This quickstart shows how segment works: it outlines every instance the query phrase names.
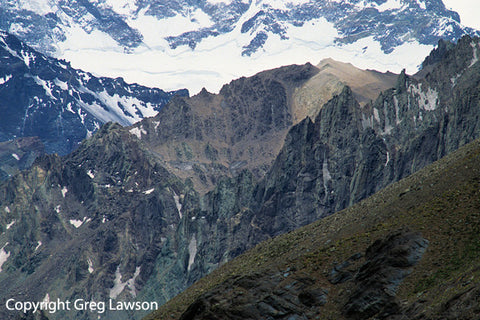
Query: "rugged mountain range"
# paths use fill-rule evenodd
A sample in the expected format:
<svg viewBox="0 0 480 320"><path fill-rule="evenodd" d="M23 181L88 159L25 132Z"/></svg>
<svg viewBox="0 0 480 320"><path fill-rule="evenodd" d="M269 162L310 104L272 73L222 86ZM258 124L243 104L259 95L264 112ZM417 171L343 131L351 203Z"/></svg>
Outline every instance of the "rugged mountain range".
<svg viewBox="0 0 480 320"><path fill-rule="evenodd" d="M201 145L211 129L203 131L195 111L203 101L210 103L211 99L225 99L222 107L243 119L260 118L253 126L253 140L263 131L286 127L288 117L270 117L271 105L260 102L254 117L247 117L249 104L242 104L235 92L248 87L247 82L254 83L260 98L275 88L299 88L320 73L311 65L287 67L262 74L251 79L242 79L223 88L224 96L215 96L204 92L190 99L176 98L155 118L144 120L135 127L126 128L113 124L104 125L91 139L85 140L76 151L65 157L50 155L39 158L30 169L4 182L0 188L1 217L1 297L38 301L45 299L102 299L151 301L166 301L212 270L260 242L329 215L363 199L391 183L416 171L479 136L478 110L479 74L478 52L480 39L464 37L455 45L443 41L425 61L423 72L414 77L399 74L395 87L384 92L374 101L360 107L351 88L346 87L321 108L314 121L307 117L291 128L278 155L261 180L250 170L242 170L232 177L217 178L214 191L201 195L190 178L182 182L171 168L167 170L150 144L149 131L161 136L188 140ZM95 312L45 314L52 319L91 319L99 317ZM169 113L182 115L181 126L157 126L153 123ZM130 319L142 314L116 311L103 314L101 318ZM3 318L13 318L16 314L1 310ZM278 107L287 99L275 94ZM239 128L251 120L242 120L232 127ZM256 102L254 91L247 95ZM406 188L403 192L408 193L414 189Z"/></svg>
<svg viewBox="0 0 480 320"><path fill-rule="evenodd" d="M336 54L349 61L380 70L400 71L402 63L408 63L409 72L413 72L423 58L440 39L455 41L465 34L478 35L477 31L461 26L458 13L447 10L441 0L351 0L347 1L325 0L305 0L285 1L271 0L195 1L191 0L173 1L143 0L132 1L122 0L77 1L67 0L43 1L5 1L0 4L0 29L8 31L43 53L66 59L84 70L128 75L128 82L140 79L163 88L178 88L186 86L196 93L200 90L199 84L217 92L222 84L242 75L253 74L265 69L287 63L302 63ZM223 58L212 61L211 56ZM392 55L398 48L400 53ZM131 68L133 62L137 67Z"/></svg>
<svg viewBox="0 0 480 320"><path fill-rule="evenodd" d="M251 55L263 47L269 37L278 36L283 39L288 39L291 26L301 26L317 19L323 18L333 23L338 31L337 41L343 43L351 43L361 38L372 36L379 41L384 51L388 52L407 41L414 39L423 44L435 45L439 38L455 40L466 32L471 33L475 31L461 26L459 15L452 11L447 11L441 0L406 0L392 1L378 0L362 1L358 0L344 1L247 1L243 0L225 1L171 1L167 2L155 1L120 1L116 3L106 0L91 2L80 1L22 2L24 1L2 3L2 21L0 28L4 30L10 30L37 49L54 54L58 51L57 43L67 38L69 29L77 26L89 33L98 30L107 34L120 45L128 50L132 50L142 45L145 37L131 22L144 15L154 17L159 20L178 16L189 17L193 23L187 31L180 34L172 34L165 38L172 49L184 45L194 49L201 42L209 37L215 37L231 32L240 25L241 33L250 35L249 42L242 47L242 55ZM399 22L402 27L385 32L390 21ZM200 20L198 11L207 16L208 22Z"/></svg>
<svg viewBox="0 0 480 320"><path fill-rule="evenodd" d="M145 320L194 319L373 319L477 319L479 312L479 253L480 249L479 222L480 141L476 140L455 152L349 208L302 228L262 243L251 250L219 268L167 303L160 311L145 318Z"/></svg>
<svg viewBox="0 0 480 320"><path fill-rule="evenodd" d="M0 142L23 137L39 137L48 153L56 153L64 155L72 151L84 139L91 136L101 125L109 121L114 121L123 125L130 125L146 117L153 116L175 95L189 95L186 90L170 92L126 83L122 79L98 78L89 73L74 69L67 62L47 57L21 42L15 36L0 32L0 114Z"/></svg>
<svg viewBox="0 0 480 320"><path fill-rule="evenodd" d="M192 179L180 180L151 147L150 131L160 137L169 137L181 147L188 138L195 144L204 144L210 129L195 124L209 123L198 114L202 101L209 104L212 99L224 99L220 106L242 120L231 127L252 129L252 144L261 141L259 134L294 123L284 112L271 113L272 106L261 99L273 89L285 95L274 94L275 107L282 107L289 91L301 88L320 73L311 65L286 67L232 83L222 89L224 95L215 96L204 92L190 99L174 98L156 118L144 120L136 126L128 128L108 123L69 156L47 155L36 160L31 169L14 176L0 186L0 238L1 250L0 295L3 303L9 298L34 301L68 299L166 301L203 276L260 242L307 224L356 203L391 183L397 181L480 136L478 118L480 72L478 60L479 38L464 37L456 45L443 41L425 61L423 71L415 76L399 75L395 87L381 93L375 101L360 106L350 88L346 87L322 107L313 122L308 116L289 130L281 150L262 178L258 178L254 170L244 169L230 177L217 178L214 189L204 195L197 191ZM99 314L87 312L44 314L53 319L96 319ZM156 126L155 122L168 113L183 115L184 126ZM141 317L140 313L114 311L102 314L102 318L127 319ZM259 101L253 114L235 92L247 89L252 103ZM206 149L183 148L181 152L190 151L193 157L215 156L215 151L205 153ZM1 316L8 319L18 316L1 308ZM404 194L414 191L418 186L412 185L402 190Z"/></svg>

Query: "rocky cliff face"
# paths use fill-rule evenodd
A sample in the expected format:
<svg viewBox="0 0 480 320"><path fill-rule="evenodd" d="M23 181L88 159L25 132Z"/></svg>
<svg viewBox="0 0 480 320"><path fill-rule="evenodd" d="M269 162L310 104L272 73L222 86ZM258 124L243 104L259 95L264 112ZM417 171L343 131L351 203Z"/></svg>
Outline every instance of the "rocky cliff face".
<svg viewBox="0 0 480 320"><path fill-rule="evenodd" d="M2 260L0 279L2 283L1 296L30 301L41 301L46 297L68 299L72 301L76 298L99 299L134 299L153 272L156 260L167 248L176 247L174 235L179 226L181 214L176 203L177 195L189 195L188 189L178 179L154 162L136 138L118 125L108 124L103 127L95 137L87 141L76 151L64 159L51 154L37 159L32 169L16 176L3 184L0 199L2 214L1 222L2 228L2 250L8 259ZM63 311L47 317L57 319L69 317L77 319L88 319L98 317L85 311L66 315ZM2 318L8 319L17 316L2 308ZM119 319L128 319L129 315L120 312L113 317ZM170 249L178 257L180 252ZM179 284L170 290L183 286Z"/></svg>
<svg viewBox="0 0 480 320"><path fill-rule="evenodd" d="M463 38L432 70L417 80L404 74L400 76L396 87L382 93L375 102L360 108L348 88L323 106L314 123L307 119L291 130L283 148L265 179L259 186L256 196L261 199L257 222L264 225L268 234L275 235L288 224L293 228L312 218L310 222L355 203L389 184L410 174L474 139L479 137L478 124L474 115L480 102L475 92L479 90L477 77L473 75L478 72L477 54L479 39ZM263 217L275 217L277 223Z"/></svg>
<svg viewBox="0 0 480 320"><path fill-rule="evenodd" d="M273 272L243 274L230 278L197 298L178 319L183 320L206 319L312 319L324 317L323 308L331 298L328 289L322 287L316 275L298 272L296 268L289 267ZM346 261L332 269L330 282L335 285L349 281L354 283L350 296L342 308L346 319L367 319L374 316L384 319L399 313L400 303L395 295L404 278L409 275L420 261L428 246L428 241L419 234L401 230L390 235L385 239L379 239L366 249L365 253L361 252L355 253Z"/></svg>
<svg viewBox="0 0 480 320"><path fill-rule="evenodd" d="M457 45L434 52L426 62L424 72L414 77L401 74L395 87L382 93L375 102L360 106L348 87L322 107L314 121L307 117L289 130L282 148L263 178L252 167L232 166L218 170L240 169L230 177L215 173L210 181L215 189L205 194L197 193L194 179L179 180L173 161L158 154L164 147L168 156L173 151L180 168L188 171L189 160L194 171L197 159L213 165L202 169L199 174L235 158L230 156L253 142L255 153L272 146L263 138L286 132L292 123L289 100L295 90L317 73L311 65L288 67L247 79L241 79L225 87L218 96L204 92L190 99L176 98L156 117L129 128L108 124L91 139L85 141L78 150L66 157L46 156L37 161L33 168L2 184L0 191L1 224L4 233L0 237L4 259L0 276L2 297L16 296L28 291L29 299L41 300L48 294L49 298L128 299L166 301L209 272L263 240L292 230L358 202L389 184L419 169L478 136L477 118L479 83L477 54L480 39L463 38ZM114 319L133 318L141 315L115 312L104 316ZM97 314L58 314L51 316L93 319ZM404 195L415 190L413 186L404 189ZM308 304L312 295L304 293Z"/></svg>
<svg viewBox="0 0 480 320"><path fill-rule="evenodd" d="M382 73L358 69L353 66L329 59L322 62L316 67L310 64L288 66L259 73L253 77L241 78L223 86L219 94L212 94L204 90L194 97L173 99L156 117L140 122L130 130L144 141L170 171L183 178L191 178L197 190L203 192L210 191L222 176L235 176L244 169L250 170L257 179L262 178L268 171L283 145L289 129L309 115L315 117L323 105L335 95L340 93L345 85L349 85L353 88L354 96L361 99L363 105L383 90L394 86L397 76L391 73Z"/></svg>
<svg viewBox="0 0 480 320"><path fill-rule="evenodd" d="M140 122L130 131L135 133L154 151L168 169L183 178L191 178L197 190L205 192L211 190L221 176L234 176L244 169L249 169L258 178L263 176L268 169L281 148L285 135L294 123L294 115L303 106L296 106L293 101L293 96L296 89L300 88L313 76L317 74L319 70L311 64L289 66L263 72L252 77L235 80L224 86L218 95L209 93L205 90L193 97L173 99L156 117ZM321 107L317 105L317 111Z"/></svg>

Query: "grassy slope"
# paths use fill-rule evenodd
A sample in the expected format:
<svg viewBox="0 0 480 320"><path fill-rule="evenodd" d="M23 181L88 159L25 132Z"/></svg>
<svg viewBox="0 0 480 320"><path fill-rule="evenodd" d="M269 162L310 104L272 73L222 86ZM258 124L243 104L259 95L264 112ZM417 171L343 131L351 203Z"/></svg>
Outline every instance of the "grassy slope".
<svg viewBox="0 0 480 320"><path fill-rule="evenodd" d="M169 302L154 314L149 315L146 319L178 319L187 307L202 293L233 276L253 273L265 270L284 270L290 266L298 277L304 272L317 279L319 286L328 289L328 303L322 307L323 319L342 319L341 307L345 301L343 294L350 284L331 285L326 278L334 264L344 261L356 252L362 252L377 239L382 238L391 232L405 226L420 232L431 243L421 261L404 281L398 292L398 297L407 305L419 300L423 301L417 308L434 318L443 304L458 294L480 286L480 223L480 141L476 141L409 177L388 187L360 203L324 219L290 233L265 242L221 267Z"/></svg>

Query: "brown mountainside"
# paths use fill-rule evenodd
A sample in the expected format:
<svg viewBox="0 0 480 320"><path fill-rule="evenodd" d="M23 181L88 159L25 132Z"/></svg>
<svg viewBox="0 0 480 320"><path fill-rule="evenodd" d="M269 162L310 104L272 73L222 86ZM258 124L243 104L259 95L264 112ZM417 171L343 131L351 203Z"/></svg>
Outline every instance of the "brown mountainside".
<svg viewBox="0 0 480 320"><path fill-rule="evenodd" d="M296 89L294 94L295 112L295 119L297 122L302 120L307 116L314 119L319 110L318 106L322 106L335 95L340 94L344 86L348 85L351 89L357 101L362 106L378 97L379 93L395 86L398 75L390 72L384 73L372 70L363 70L356 67L349 63L340 62L330 58L321 61L317 66L319 72L311 78L302 86Z"/></svg>

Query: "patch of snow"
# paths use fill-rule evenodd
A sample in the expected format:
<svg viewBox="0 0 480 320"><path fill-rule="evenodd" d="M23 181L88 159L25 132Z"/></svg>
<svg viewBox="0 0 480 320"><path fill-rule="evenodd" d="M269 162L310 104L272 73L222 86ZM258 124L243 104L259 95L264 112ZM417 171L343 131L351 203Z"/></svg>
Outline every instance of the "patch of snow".
<svg viewBox="0 0 480 320"><path fill-rule="evenodd" d="M72 219L68 221L76 228L79 228L83 223L83 221L81 220Z"/></svg>
<svg viewBox="0 0 480 320"><path fill-rule="evenodd" d="M176 206L180 219L182 219L182 204L180 202L180 197L174 192L176 191L173 191L174 195L173 196Z"/></svg>
<svg viewBox="0 0 480 320"><path fill-rule="evenodd" d="M280 0L271 0L267 2L268 6L269 6L275 9L284 10L288 9L289 7L296 6L306 3L310 2L310 0L286 0L288 1ZM265 3L264 6L267 6Z"/></svg>
<svg viewBox="0 0 480 320"><path fill-rule="evenodd" d="M85 124L86 113L82 112L82 111L79 107L78 111L78 115L81 120L82 124Z"/></svg>
<svg viewBox="0 0 480 320"><path fill-rule="evenodd" d="M233 0L205 0L209 3L216 5L223 3L223 4L227 5L231 4Z"/></svg>
<svg viewBox="0 0 480 320"><path fill-rule="evenodd" d="M26 52L22 50L21 53L24 63L29 67L31 62L34 62L35 60L35 55L33 53L27 52Z"/></svg>
<svg viewBox="0 0 480 320"><path fill-rule="evenodd" d="M18 23L12 23L8 29L9 33L11 33L15 35L19 35L20 36L30 31L30 27L25 28L22 24Z"/></svg>
<svg viewBox="0 0 480 320"><path fill-rule="evenodd" d="M151 103L146 103L136 98L129 96L121 96L116 93L112 96L107 93L106 89L101 92L95 92L91 91L89 92L96 97L106 105L114 112L122 118L132 118L123 121L128 121L129 125L139 121L144 117L151 117L155 116L158 112L154 110L154 108ZM128 117L119 105L123 106L123 108L130 114ZM86 91L90 91L88 89L82 88Z"/></svg>
<svg viewBox="0 0 480 320"><path fill-rule="evenodd" d="M139 276L141 269L141 267L136 267L136 270L134 274L133 278L132 278L127 281L127 286L132 296L135 298L137 294L135 286L135 282L137 277Z"/></svg>
<svg viewBox="0 0 480 320"><path fill-rule="evenodd" d="M169 49L169 45L165 38L165 37L178 35L194 30L211 27L213 24L209 16L199 9L191 10L175 16L166 18L159 20L155 17L147 13L148 7L139 11L138 15L134 18L131 18L127 20L128 25L138 30L142 33L144 43L150 48L155 48L158 50L166 51Z"/></svg>
<svg viewBox="0 0 480 320"><path fill-rule="evenodd" d="M95 30L88 34L83 29L67 33L67 40L59 45L58 55L71 62L73 68L88 70L95 70L97 74L112 77L123 77L127 83L135 83L170 90L187 87L192 95L198 92L204 87L211 92L218 92L224 84L242 76L249 76L264 70L290 64L303 64L310 61L314 64L323 58L334 57L340 61L348 61L363 69L375 69L383 72L388 71L399 72L405 67L408 73L415 73L423 60L430 52L433 46L420 44L416 41L408 42L396 48L389 55L383 52L380 45L373 37L363 38L351 44L339 44L334 41L339 35L333 24L322 18L310 21L300 26L288 25L286 35L290 40L283 40L277 35L270 33L263 49L248 57L241 55L241 48L249 44L253 35L240 32L243 23L257 13L260 7L252 2L250 10L240 19L233 31L214 37L207 37L200 42L194 50L187 46L182 46L172 49L163 37L175 35L205 27L206 23L181 15L159 20L155 17L147 14L145 10L140 11L136 17L127 21L130 26L137 29L144 35L144 44L127 54L122 48L106 34ZM388 5L399 2L390 0Z"/></svg>
<svg viewBox="0 0 480 320"><path fill-rule="evenodd" d="M87 175L92 179L96 178L95 177L94 172L93 174L91 170L88 170Z"/></svg>
<svg viewBox="0 0 480 320"><path fill-rule="evenodd" d="M0 253L0 272L2 272L2 268L3 264L7 261L10 255L10 252L6 252L5 247L9 244L8 242L1 248Z"/></svg>
<svg viewBox="0 0 480 320"><path fill-rule="evenodd" d="M9 207L7 205L4 209L4 210L6 213L10 213L11 211Z"/></svg>
<svg viewBox="0 0 480 320"><path fill-rule="evenodd" d="M155 189L156 188L152 188L152 189L147 190L143 192L144 194L148 195L152 193Z"/></svg>
<svg viewBox="0 0 480 320"><path fill-rule="evenodd" d="M127 16L135 12L137 8L136 3L135 5L135 0L106 0L105 2L112 10L121 15L127 15Z"/></svg>
<svg viewBox="0 0 480 320"><path fill-rule="evenodd" d="M142 128L144 127L135 127L129 130L129 132L133 135L134 135L139 139L141 139L142 134L146 135L148 133Z"/></svg>
<svg viewBox="0 0 480 320"><path fill-rule="evenodd" d="M38 240L37 245L34 251L37 251L40 247L42 244L42 243L43 242L39 241Z"/></svg>
<svg viewBox="0 0 480 320"><path fill-rule="evenodd" d="M87 261L88 265L88 271L91 275L94 272L93 263L91 259L89 257Z"/></svg>
<svg viewBox="0 0 480 320"><path fill-rule="evenodd" d="M34 12L40 15L44 15L48 13L55 12L55 7L51 5L53 2L49 0L18 0L17 5L22 9Z"/></svg>
<svg viewBox="0 0 480 320"><path fill-rule="evenodd" d="M387 1L378 6L376 6L376 9L380 12L382 12L390 10L396 10L400 9L404 5L401 0L387 0Z"/></svg>
<svg viewBox="0 0 480 320"><path fill-rule="evenodd" d="M72 224L75 228L78 228L85 223L87 223L91 221L91 218L88 218L88 220L85 216L83 219L83 220L70 219L69 221L71 225Z"/></svg>
<svg viewBox="0 0 480 320"><path fill-rule="evenodd" d="M67 105L67 111L71 112L71 113L75 114L75 113L72 108L72 104L70 101Z"/></svg>
<svg viewBox="0 0 480 320"><path fill-rule="evenodd" d="M189 261L187 270L190 271L193 264L194 263L197 251L197 242L196 237L194 234L191 240L188 247L189 253Z"/></svg>
<svg viewBox="0 0 480 320"><path fill-rule="evenodd" d="M433 89L429 87L425 92L422 87L422 83L421 83L417 85L410 85L410 92L413 96L417 98L419 105L420 108L427 111L432 111L436 109L438 105L438 92Z"/></svg>
<svg viewBox="0 0 480 320"><path fill-rule="evenodd" d="M15 158L18 162L20 159L20 158L17 154L13 153L11 154L13 158Z"/></svg>
<svg viewBox="0 0 480 320"><path fill-rule="evenodd" d="M55 210L57 213L58 215L60 212L61 205L57 205L55 208Z"/></svg>
<svg viewBox="0 0 480 320"><path fill-rule="evenodd" d="M124 126L132 125L135 121L134 122L134 117L127 116L120 107L121 106L108 104L108 102L103 102L107 108L105 108L100 104L101 100L97 100L88 103L80 99L77 99L77 103L83 108L103 122L116 122ZM85 87L81 87L80 91L84 93L88 93L98 99L100 98L99 94ZM83 118L82 121L83 124Z"/></svg>
<svg viewBox="0 0 480 320"><path fill-rule="evenodd" d="M380 118L378 109L376 108L374 108L373 111L374 117L377 122L380 122Z"/></svg>
<svg viewBox="0 0 480 320"><path fill-rule="evenodd" d="M8 225L7 223L6 229L8 230L15 224L16 220L12 220L12 223L11 221Z"/></svg>
<svg viewBox="0 0 480 320"><path fill-rule="evenodd" d="M65 187L62 187L61 192L64 199L66 195L66 194L68 191L67 187L63 186Z"/></svg>
<svg viewBox="0 0 480 320"><path fill-rule="evenodd" d="M3 76L5 77L0 78L0 85L2 85L9 81L12 77L12 75L10 74L8 75Z"/></svg>
<svg viewBox="0 0 480 320"><path fill-rule="evenodd" d="M38 85L43 87L43 88L48 96L55 100L57 100L57 98L53 96L52 91L52 87L53 87L51 82L42 79L37 76L34 76L33 78Z"/></svg>
<svg viewBox="0 0 480 320"><path fill-rule="evenodd" d="M421 9L426 10L426 7L425 0L416 0L417 3Z"/></svg>
<svg viewBox="0 0 480 320"><path fill-rule="evenodd" d="M62 89L62 90L67 91L68 89L68 84L65 82L61 81L57 78L55 78L54 81L55 85L56 85Z"/></svg>
<svg viewBox="0 0 480 320"><path fill-rule="evenodd" d="M115 275L114 285L110 290L110 291L109 295L111 299L115 299L122 293L126 286L128 287L130 292L133 297L136 297L136 290L134 285L136 279L140 273L140 267L136 267L136 270L134 276L130 279L125 282L121 282L122 274L121 276L120 267L119 265L116 270Z"/></svg>
<svg viewBox="0 0 480 320"><path fill-rule="evenodd" d="M472 41L471 45L473 49L473 57L471 62L469 66L469 68L473 66L475 63L479 61L478 48L477 44L474 44L476 43Z"/></svg>

